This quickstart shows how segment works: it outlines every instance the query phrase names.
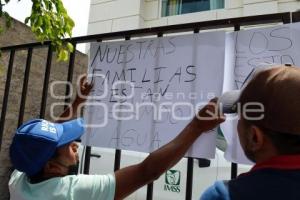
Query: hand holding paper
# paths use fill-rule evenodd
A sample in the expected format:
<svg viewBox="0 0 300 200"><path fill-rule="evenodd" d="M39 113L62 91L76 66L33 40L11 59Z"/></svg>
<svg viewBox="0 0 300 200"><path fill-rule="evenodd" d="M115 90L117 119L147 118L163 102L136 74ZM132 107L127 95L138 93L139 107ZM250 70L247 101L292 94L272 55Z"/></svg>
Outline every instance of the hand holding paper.
<svg viewBox="0 0 300 200"><path fill-rule="evenodd" d="M200 110L191 122L192 125L198 128L199 133L206 132L214 128L221 123L225 121L225 116L221 113L220 112L217 102L217 100L219 99L215 98L211 100L210 101L210 102Z"/></svg>

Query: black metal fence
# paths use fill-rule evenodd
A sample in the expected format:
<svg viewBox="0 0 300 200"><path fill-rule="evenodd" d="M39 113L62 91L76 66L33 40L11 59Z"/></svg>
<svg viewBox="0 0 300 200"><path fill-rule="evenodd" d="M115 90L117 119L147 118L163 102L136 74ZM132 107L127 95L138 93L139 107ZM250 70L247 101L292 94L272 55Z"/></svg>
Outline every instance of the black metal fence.
<svg viewBox="0 0 300 200"><path fill-rule="evenodd" d="M76 44L119 39L129 40L133 37L152 36L163 37L164 34L191 31L198 33L204 30L214 29L231 28L235 31L239 31L241 26L258 25L262 25L272 23L290 23L300 21L300 12L287 13L281 13L255 16L235 18L200 22L166 26L160 27L126 31L93 35L72 38L67 40L71 42L76 48ZM48 49L47 59L46 63L42 97L39 117L44 118L45 116L48 88L52 62L53 52L51 45L51 40L43 43L31 43L5 47L1 47L1 52L10 52L9 64L8 62L5 88L3 98L0 122L0 151L8 105L8 99L15 56L16 51L27 50L27 57L24 76L20 107L19 112L18 125L22 124L23 120L26 98L28 87L28 80L32 58L32 51L36 48L47 47ZM186 200L192 199L193 171L193 158L188 158L187 167ZM71 53L69 60L67 81L72 83L75 55L77 54ZM89 172L91 152L91 147L87 146L85 152L84 169L84 173L88 174ZM114 170L118 170L120 168L121 154L121 150L116 149L115 156ZM148 185L146 199L151 200L153 197L153 183ZM238 168L237 164L232 163L231 168L231 177L232 179L236 178ZM70 89L67 85L66 92L66 96L69 96ZM64 102L69 102L70 98L66 98Z"/></svg>

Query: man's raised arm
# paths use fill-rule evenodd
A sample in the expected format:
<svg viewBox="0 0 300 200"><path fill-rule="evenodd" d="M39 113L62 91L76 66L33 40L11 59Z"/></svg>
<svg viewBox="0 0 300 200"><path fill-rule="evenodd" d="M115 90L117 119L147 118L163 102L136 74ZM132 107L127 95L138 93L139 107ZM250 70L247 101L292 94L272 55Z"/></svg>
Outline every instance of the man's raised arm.
<svg viewBox="0 0 300 200"><path fill-rule="evenodd" d="M159 177L163 173L168 169L175 165L185 154L190 147L201 134L212 129L225 120L225 117L218 114L218 109L216 105L216 99L213 99L209 104L199 111L198 116L193 119L181 132L177 137L167 144L163 146L157 150L153 152L142 162L138 164L121 169L115 172L116 184L115 199L122 199L129 195L136 190L144 185L153 181Z"/></svg>

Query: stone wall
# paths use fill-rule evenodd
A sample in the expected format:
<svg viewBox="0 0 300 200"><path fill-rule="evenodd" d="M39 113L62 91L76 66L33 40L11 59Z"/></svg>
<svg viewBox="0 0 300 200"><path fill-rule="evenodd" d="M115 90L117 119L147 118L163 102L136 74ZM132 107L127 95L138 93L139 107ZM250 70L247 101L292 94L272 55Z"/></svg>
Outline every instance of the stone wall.
<svg viewBox="0 0 300 200"><path fill-rule="evenodd" d="M17 127L20 106L22 89L27 55L27 50L23 50L21 51L16 51L10 88L4 129L0 154L0 200L5 200L9 199L9 194L7 185L11 171L11 165L8 153L9 153L9 148L14 132ZM47 48L35 48L33 52L31 68L29 78L28 88L25 107L24 121L33 118L38 118L40 113L44 76L47 57ZM6 46L34 42L35 38L28 27L22 23L14 19L12 27L4 32L4 33L0 35L0 47ZM45 118L51 120L50 114L50 107L55 102L64 102L64 100L60 100L53 98L50 92L51 83L57 80L65 81L67 78L68 66L68 62L56 62L56 55L53 56L51 71L47 101L46 116ZM2 104L4 93L9 56L9 52L2 52L0 60L0 111L2 111ZM74 87L78 76L86 72L87 68L88 59L86 55L76 51L76 53L73 81ZM56 95L65 95L65 85L61 84L54 87L54 91ZM62 112L63 105L54 110L56 115ZM1 26L3 26L3 21L0 21Z"/></svg>

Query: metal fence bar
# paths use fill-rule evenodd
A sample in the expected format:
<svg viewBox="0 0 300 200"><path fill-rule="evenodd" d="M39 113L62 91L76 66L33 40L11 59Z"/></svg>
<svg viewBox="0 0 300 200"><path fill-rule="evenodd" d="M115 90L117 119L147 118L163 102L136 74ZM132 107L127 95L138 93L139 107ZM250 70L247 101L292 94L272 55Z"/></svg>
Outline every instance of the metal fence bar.
<svg viewBox="0 0 300 200"><path fill-rule="evenodd" d="M67 82L71 84L72 84L73 76L74 67L76 52L76 43L73 43L74 51L70 53L69 60L68 69ZM71 89L69 84L66 84L65 99L64 111L68 106L68 104L71 100L72 93L71 95L70 93ZM88 164L88 171L89 169L89 162ZM74 112L73 110L72 112Z"/></svg>
<svg viewBox="0 0 300 200"><path fill-rule="evenodd" d="M3 98L2 107L0 123L0 153L1 151L2 141L4 128L6 115L8 100L10 86L12 74L13 65L14 61L15 51L13 48L10 53L9 65L8 66L6 80L5 89Z"/></svg>
<svg viewBox="0 0 300 200"><path fill-rule="evenodd" d="M153 183L154 182L150 183L147 185L147 189L146 200L152 200L153 198Z"/></svg>
<svg viewBox="0 0 300 200"><path fill-rule="evenodd" d="M193 179L193 173L194 159L192 158L187 158L188 162L187 163L187 170L186 187L186 194L185 198L186 200L190 200L192 199L192 195ZM194 34L198 34L199 32L199 28L195 28L194 30Z"/></svg>
<svg viewBox="0 0 300 200"><path fill-rule="evenodd" d="M73 75L74 67L76 52L76 43L73 43L74 51L70 54L69 61L68 69L67 82L71 84L73 79ZM66 106L65 104L65 109L67 106L67 102L68 104L71 100L72 99L68 97L73 94L70 94L70 91L71 89L69 84L67 84L66 87L65 96L66 96L65 100Z"/></svg>
<svg viewBox="0 0 300 200"><path fill-rule="evenodd" d="M18 121L18 127L23 123L24 113L26 101L26 98L28 86L29 76L31 64L33 48L29 48L28 51L26 63L26 66L24 76L22 92L20 107L20 109Z"/></svg>
<svg viewBox="0 0 300 200"><path fill-rule="evenodd" d="M300 12L299 11L297 12L290 13L292 14L292 18L291 22L299 22L300 20Z"/></svg>
<svg viewBox="0 0 300 200"><path fill-rule="evenodd" d="M121 150L120 149L116 149L115 154L114 167L114 171L116 171L120 169L121 154Z"/></svg>
<svg viewBox="0 0 300 200"><path fill-rule="evenodd" d="M237 177L238 171L238 164L236 163L231 163L231 179L235 179ZM234 31L239 31L240 29L240 24L236 23L234 26Z"/></svg>
<svg viewBox="0 0 300 200"><path fill-rule="evenodd" d="M199 29L204 30L230 27L234 26L234 30L236 31L240 30L240 26L271 23L278 22L288 23L298 21L300 21L300 12L289 13L291 12L286 12L284 13L280 13L236 18L217 20L183 24L135 30L123 31L111 33L99 34L73 38L64 40L71 42L76 46L77 43L83 43L101 40L121 39L126 35L125 40L129 40L131 36L139 36L158 35L159 38L166 33L176 33L194 30L195 33L199 32ZM10 51L10 56L5 87L0 123L0 150L1 152L1 147L6 114L13 66L15 53L16 50L21 50L26 49L28 52L24 77L18 125L22 124L24 114L30 69L33 48L39 48L48 46L48 52L44 78L43 91L40 112L40 118L44 118L45 116L49 80L50 76L53 52L50 40L43 43L38 42L4 47L0 48L2 52ZM187 171L186 198L188 200L192 199L193 173L193 158L188 158ZM85 175L89 173L91 152L91 147L87 146L85 152L84 171ZM72 82L75 58L75 51L70 56L67 81ZM121 154L121 150L117 149L115 155L114 171L120 169ZM147 186L147 200L153 200L153 182ZM238 165L235 163L231 163L231 179L236 178L238 169ZM66 96L69 96L70 92L68 84L66 87ZM66 98L64 102L70 102L70 98ZM196 29L195 27L200 27Z"/></svg>
<svg viewBox="0 0 300 200"><path fill-rule="evenodd" d="M80 43L94 42L100 39L104 40L119 39L125 38L123 36L129 35L132 37L139 36L137 37L143 36L156 35L160 32L165 34L166 33L176 33L188 31L193 31L196 26L202 29L200 30L205 30L221 28L226 28L231 27L235 24L240 24L241 26L248 25L264 24L269 23L281 22L285 19L289 19L291 12L285 12L283 13L279 13L262 15L233 18L224 19L207 21L193 23L189 23L150 28L139 29L137 30L122 31L110 33L99 34L77 37L69 39L65 39L64 41ZM15 50L27 49L30 47L41 47L46 45L50 45L50 41L46 41L43 43L38 42L18 45L13 46ZM0 47L1 51L6 51L10 50L12 46L5 47Z"/></svg>
<svg viewBox="0 0 300 200"><path fill-rule="evenodd" d="M153 189L154 183L152 182L147 185L147 189L146 200L152 200L153 198ZM160 37L163 37L163 33L162 32L158 32L157 35L158 39ZM154 126L153 124L152 126ZM155 86L154 87L155 89Z"/></svg>
<svg viewBox="0 0 300 200"><path fill-rule="evenodd" d="M187 173L186 190L186 194L185 198L186 200L190 200L192 199L192 195L193 179L193 175L194 159L192 158L186 158L188 159L187 166Z"/></svg>
<svg viewBox="0 0 300 200"><path fill-rule="evenodd" d="M84 168L83 173L85 174L89 174L90 164L91 150L91 146L86 146L85 155L84 164Z"/></svg>
<svg viewBox="0 0 300 200"><path fill-rule="evenodd" d="M46 67L44 79L43 89L41 105L40 114L40 118L44 118L45 116L46 105L48 92L49 78L50 78L51 66L52 62L53 50L51 44L48 47L48 52L47 56Z"/></svg>
<svg viewBox="0 0 300 200"><path fill-rule="evenodd" d="M237 178L238 170L238 164L236 163L231 163L231 179L233 179Z"/></svg>

